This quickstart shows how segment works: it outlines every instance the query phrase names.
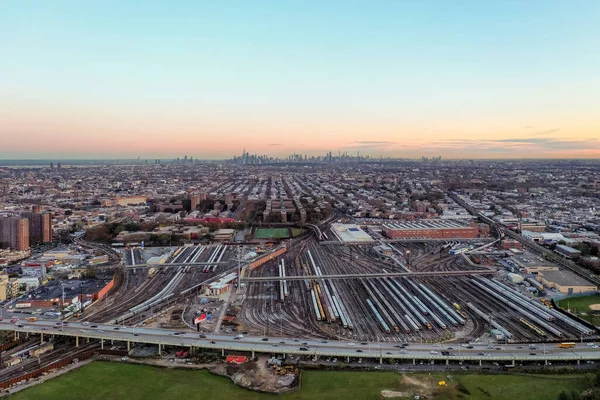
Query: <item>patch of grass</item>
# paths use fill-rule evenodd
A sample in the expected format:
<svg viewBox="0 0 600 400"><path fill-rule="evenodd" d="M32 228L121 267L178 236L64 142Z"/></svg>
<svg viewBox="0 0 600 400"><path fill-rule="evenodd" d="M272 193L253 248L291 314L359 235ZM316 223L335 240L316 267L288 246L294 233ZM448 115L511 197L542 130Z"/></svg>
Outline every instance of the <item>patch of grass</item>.
<svg viewBox="0 0 600 400"><path fill-rule="evenodd" d="M484 399L505 400L527 400L548 399L552 400L557 398L560 392L564 390L569 393L573 390L580 392L589 387L589 378L584 374L577 374L575 375L528 375L524 376L520 375L455 375L454 379L465 387L472 394L465 396L465 399L474 400ZM491 397L486 396L479 388L489 392Z"/></svg>
<svg viewBox="0 0 600 400"><path fill-rule="evenodd" d="M305 229L297 228L291 228L291 233L293 238L294 237L298 236L302 234L307 231Z"/></svg>
<svg viewBox="0 0 600 400"><path fill-rule="evenodd" d="M588 295L590 296L572 297L566 298L556 302L558 306L565 310L569 309L572 314L576 315L585 320L596 325L597 325L600 320L597 316L595 318L592 314L600 312L598 311L593 311L589 306L595 304L600 304L600 294ZM580 315L583 313L584 315Z"/></svg>
<svg viewBox="0 0 600 400"><path fill-rule="evenodd" d="M174 400L178 399L197 400L211 399L262 400L280 398L287 400L338 399L369 400L382 399L381 390L390 390L408 393L420 392L421 384L430 387L435 395L429 398L451 400L455 399L470 400L489 399L482 390L486 391L496 400L519 400L556 399L561 390L582 392L589 384L590 378L586 374L572 375L453 375L454 381L449 381L443 373L423 374L409 374L411 384L404 381L403 375L393 372L311 371L303 372L301 389L296 392L279 396L254 392L236 386L227 378L213 375L206 370L189 370L163 369L147 366L122 363L94 362L89 365L11 396L11 400L110 400L115 399ZM447 381L449 386L442 388L436 387L439 380ZM461 384L464 390L458 390Z"/></svg>
<svg viewBox="0 0 600 400"><path fill-rule="evenodd" d="M588 306L595 304L600 304L600 294L594 294L594 295L575 297L566 298L559 301L557 303L561 308L565 309L569 308L574 309L581 311L587 312L592 311Z"/></svg>
<svg viewBox="0 0 600 400"><path fill-rule="evenodd" d="M254 234L254 238L259 239L280 239L287 238L290 236L288 228L256 228Z"/></svg>

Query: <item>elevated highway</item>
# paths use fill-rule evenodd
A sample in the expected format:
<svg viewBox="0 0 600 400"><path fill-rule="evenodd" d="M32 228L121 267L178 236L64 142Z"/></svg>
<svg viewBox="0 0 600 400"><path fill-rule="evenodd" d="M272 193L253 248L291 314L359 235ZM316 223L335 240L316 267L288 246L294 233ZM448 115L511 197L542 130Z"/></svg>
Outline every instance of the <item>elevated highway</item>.
<svg viewBox="0 0 600 400"><path fill-rule="evenodd" d="M85 325L81 323L70 323L64 326L58 325L53 321L40 320L35 322L23 322L21 327L7 321L0 321L0 330L15 332L15 336L37 334L43 340L52 335L67 336L75 338L76 347L80 344L82 339L96 339L100 341L102 349L106 343L122 342L127 344L128 349L135 343L153 344L158 346L160 353L165 346L176 346L220 350L223 355L227 352L246 353L253 356L257 353L345 357L356 357L377 359L381 362L386 359L421 360L429 360L448 363L452 361L496 361L514 364L517 361L543 362L556 361L571 361L575 362L600 360L600 352L583 343L577 343L573 349L560 349L557 344L538 344L535 350L523 345L504 345L501 350L490 350L483 344L472 344L471 349L465 348L457 344L448 345L412 344L405 349L400 349L397 342L378 342L360 343L337 340L322 340L281 337L245 337L236 341L233 336L217 334L207 334L205 338L194 332L175 332L166 330L109 325ZM448 351L448 355L442 355L440 351ZM451 352L446 346L452 346Z"/></svg>

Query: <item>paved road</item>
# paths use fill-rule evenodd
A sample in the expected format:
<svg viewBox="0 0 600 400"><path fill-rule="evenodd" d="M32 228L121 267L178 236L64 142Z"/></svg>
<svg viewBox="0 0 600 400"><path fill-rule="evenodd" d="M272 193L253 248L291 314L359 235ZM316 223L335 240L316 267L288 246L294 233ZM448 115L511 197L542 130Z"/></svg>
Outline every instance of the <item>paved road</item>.
<svg viewBox="0 0 600 400"><path fill-rule="evenodd" d="M600 349L594 349L590 344L578 343L574 349L560 349L557 344L538 344L535 350L529 349L527 345L504 345L501 350L488 349L486 344L478 344L469 349L456 345L450 345L452 350L447 349L448 345L437 347L431 344L411 344L405 349L400 349L396 343L361 343L333 340L326 341L291 338L270 337L265 340L261 337L247 337L237 340L231 335L215 334L207 334L207 338L200 338L200 334L188 331L178 335L171 331L161 329L139 328L100 324L95 328L85 324L72 322L63 327L53 321L19 322L24 326L20 327L4 319L0 324L0 330L74 336L82 338L90 338L178 346L188 346L236 351L346 357L414 359L451 360L523 361L600 360ZM449 351L449 356L442 355L441 351Z"/></svg>

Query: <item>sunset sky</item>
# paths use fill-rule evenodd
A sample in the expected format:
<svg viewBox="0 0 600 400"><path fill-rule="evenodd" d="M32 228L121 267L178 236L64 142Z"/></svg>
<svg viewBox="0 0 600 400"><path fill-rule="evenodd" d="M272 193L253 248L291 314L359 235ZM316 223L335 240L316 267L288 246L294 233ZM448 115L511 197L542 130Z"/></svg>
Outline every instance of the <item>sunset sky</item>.
<svg viewBox="0 0 600 400"><path fill-rule="evenodd" d="M280 157L295 152L323 156L327 151L403 157L440 156L445 158L600 157L600 0L509 0L497 1L475 0L312 1L125 1L13 0L0 3L0 159L105 158L169 158L187 155L203 159L228 158L246 151Z"/></svg>

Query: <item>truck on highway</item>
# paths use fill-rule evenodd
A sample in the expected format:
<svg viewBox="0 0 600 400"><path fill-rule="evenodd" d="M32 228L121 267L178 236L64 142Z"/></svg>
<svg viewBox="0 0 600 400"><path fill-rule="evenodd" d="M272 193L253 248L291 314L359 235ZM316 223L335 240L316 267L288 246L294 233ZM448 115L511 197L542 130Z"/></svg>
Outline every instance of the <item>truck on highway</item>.
<svg viewBox="0 0 600 400"><path fill-rule="evenodd" d="M38 318L36 317L30 317L26 318L26 321L30 322L34 322L38 321Z"/></svg>

